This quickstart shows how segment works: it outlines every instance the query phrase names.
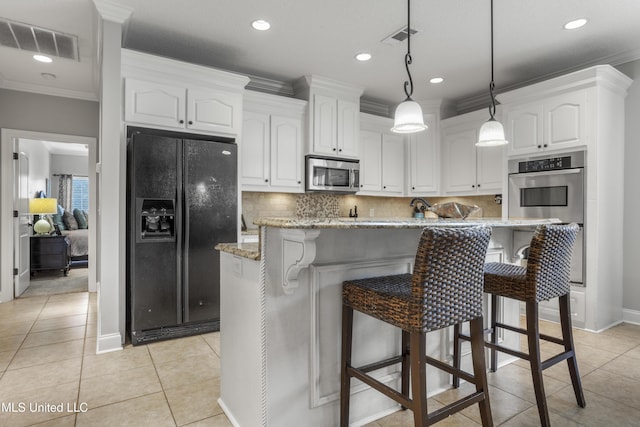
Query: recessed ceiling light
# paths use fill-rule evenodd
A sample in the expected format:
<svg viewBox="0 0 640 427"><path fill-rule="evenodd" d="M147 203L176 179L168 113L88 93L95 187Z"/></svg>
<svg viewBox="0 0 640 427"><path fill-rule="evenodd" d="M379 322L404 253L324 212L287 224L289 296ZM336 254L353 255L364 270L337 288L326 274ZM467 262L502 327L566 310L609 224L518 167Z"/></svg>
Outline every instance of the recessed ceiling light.
<svg viewBox="0 0 640 427"><path fill-rule="evenodd" d="M33 55L33 59L38 60L36 61L47 63L51 63L52 61L53 60L49 57L44 55L40 55L36 54L37 55Z"/></svg>
<svg viewBox="0 0 640 427"><path fill-rule="evenodd" d="M52 80L56 79L57 76L55 74L51 73L43 73L45 72L41 73L42 78L49 80Z"/></svg>
<svg viewBox="0 0 640 427"><path fill-rule="evenodd" d="M445 80L441 77L434 77L429 80L430 83L435 84L441 83Z"/></svg>
<svg viewBox="0 0 640 427"><path fill-rule="evenodd" d="M358 53L355 57L358 61L362 61L362 62L370 60L372 56L371 54L364 52L360 53Z"/></svg>
<svg viewBox="0 0 640 427"><path fill-rule="evenodd" d="M564 25L564 29L571 30L579 28L583 26L587 23L587 19L581 18L579 19L573 20L569 22Z"/></svg>
<svg viewBox="0 0 640 427"><path fill-rule="evenodd" d="M254 29L261 31L265 31L269 29L270 29L271 26L269 22L265 20L261 19L257 19L252 22L251 25Z"/></svg>

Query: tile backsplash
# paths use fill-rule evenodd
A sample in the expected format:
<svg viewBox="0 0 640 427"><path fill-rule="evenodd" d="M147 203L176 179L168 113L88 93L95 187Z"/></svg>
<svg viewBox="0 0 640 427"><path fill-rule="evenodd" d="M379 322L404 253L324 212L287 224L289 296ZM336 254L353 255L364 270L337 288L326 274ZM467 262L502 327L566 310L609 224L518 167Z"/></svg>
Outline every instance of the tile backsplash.
<svg viewBox="0 0 640 427"><path fill-rule="evenodd" d="M356 206L359 217L375 217L379 218L400 217L411 217L414 209L409 206L412 197L383 197L348 195L339 195L324 193L308 193L304 194L249 192L242 192L243 215L248 228L256 228L252 221L260 217L348 217L350 209L353 211ZM495 203L494 194L485 196L449 197L424 197L430 204L450 202L456 202L469 205L478 205L481 209L475 213L470 217L502 217L502 206ZM427 211L427 216L436 216L432 213Z"/></svg>

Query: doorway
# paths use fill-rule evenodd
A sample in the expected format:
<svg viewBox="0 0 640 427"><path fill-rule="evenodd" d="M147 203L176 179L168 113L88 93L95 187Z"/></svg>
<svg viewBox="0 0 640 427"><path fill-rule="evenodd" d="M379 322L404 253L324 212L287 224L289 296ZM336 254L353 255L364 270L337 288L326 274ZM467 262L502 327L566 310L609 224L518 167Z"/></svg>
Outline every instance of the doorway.
<svg viewBox="0 0 640 427"><path fill-rule="evenodd" d="M87 269L88 289L91 293L96 291L97 266L96 260L97 236L97 212L96 157L97 143L96 138L9 129L2 129L0 152L2 159L0 163L0 199L2 203L0 210L0 247L3 255L0 259L0 302L10 301L15 297L14 282L17 262L19 258L20 248L16 247L15 231L19 226L19 218L14 217L14 191L15 183L14 162L12 152L18 152L21 141L29 140L34 141L48 141L64 144L79 144L87 149L87 169L89 201L88 212L88 265ZM48 182L44 185L50 193L51 177L48 177Z"/></svg>

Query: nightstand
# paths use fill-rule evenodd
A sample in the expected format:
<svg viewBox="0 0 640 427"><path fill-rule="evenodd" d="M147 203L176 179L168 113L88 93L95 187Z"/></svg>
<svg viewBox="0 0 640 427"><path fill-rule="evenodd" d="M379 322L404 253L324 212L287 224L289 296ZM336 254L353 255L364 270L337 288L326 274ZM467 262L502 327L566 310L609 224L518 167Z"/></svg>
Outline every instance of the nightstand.
<svg viewBox="0 0 640 427"><path fill-rule="evenodd" d="M34 275L35 271L46 270L63 270L65 276L68 275L70 264L70 243L68 237L64 236L49 236L51 235L39 236L35 235L30 237L30 267L31 275Z"/></svg>

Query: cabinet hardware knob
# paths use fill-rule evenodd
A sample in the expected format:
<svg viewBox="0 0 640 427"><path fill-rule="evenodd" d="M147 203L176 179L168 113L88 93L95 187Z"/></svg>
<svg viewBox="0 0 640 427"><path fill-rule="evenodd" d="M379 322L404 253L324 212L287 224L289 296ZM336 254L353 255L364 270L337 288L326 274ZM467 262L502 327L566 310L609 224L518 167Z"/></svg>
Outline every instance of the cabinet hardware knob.
<svg viewBox="0 0 640 427"><path fill-rule="evenodd" d="M301 184L301 181L297 181L298 184Z"/></svg>
<svg viewBox="0 0 640 427"><path fill-rule="evenodd" d="M412 190L415 190L415 187L412 187Z"/></svg>
<svg viewBox="0 0 640 427"><path fill-rule="evenodd" d="M386 189L388 187L384 186L383 185L383 189Z"/></svg>
<svg viewBox="0 0 640 427"><path fill-rule="evenodd" d="M549 145L547 144L542 145L545 147L546 147Z"/></svg>
<svg viewBox="0 0 640 427"><path fill-rule="evenodd" d="M541 145L537 145L537 148L541 148L542 146Z"/></svg>
<svg viewBox="0 0 640 427"><path fill-rule="evenodd" d="M269 180L267 179L265 179L265 182L269 182Z"/></svg>
<svg viewBox="0 0 640 427"><path fill-rule="evenodd" d="M340 152L342 152L342 149L337 150Z"/></svg>
<svg viewBox="0 0 640 427"><path fill-rule="evenodd" d="M194 124L193 123L193 121L189 120L188 123L190 125Z"/></svg>
<svg viewBox="0 0 640 427"><path fill-rule="evenodd" d="M472 188L475 188L475 185L472 185Z"/></svg>
<svg viewBox="0 0 640 427"><path fill-rule="evenodd" d="M336 148L331 149L334 151L336 151Z"/></svg>
<svg viewBox="0 0 640 427"><path fill-rule="evenodd" d="M480 184L477 184L477 187L480 188Z"/></svg>
<svg viewBox="0 0 640 427"><path fill-rule="evenodd" d="M180 119L179 122L180 124L184 124L184 120Z"/></svg>
<svg viewBox="0 0 640 427"><path fill-rule="evenodd" d="M363 185L363 184L361 184L360 186L362 189Z"/></svg>

